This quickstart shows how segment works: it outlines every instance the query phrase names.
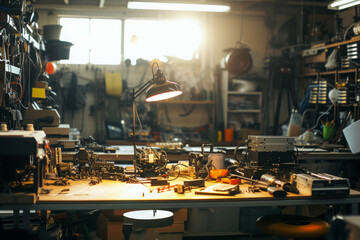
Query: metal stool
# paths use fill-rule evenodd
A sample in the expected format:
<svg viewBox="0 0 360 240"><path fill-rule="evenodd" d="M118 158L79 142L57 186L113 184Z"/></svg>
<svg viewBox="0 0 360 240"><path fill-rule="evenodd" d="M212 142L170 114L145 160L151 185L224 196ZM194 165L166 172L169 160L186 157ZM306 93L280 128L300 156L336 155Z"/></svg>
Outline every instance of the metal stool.
<svg viewBox="0 0 360 240"><path fill-rule="evenodd" d="M324 236L328 233L329 229L329 224L322 220L310 217L294 215L269 215L267 216L263 216L257 219L256 223L256 227L264 233L275 236L284 237L294 238L298 239L309 238L319 238Z"/></svg>
<svg viewBox="0 0 360 240"><path fill-rule="evenodd" d="M146 239L146 228L156 228L168 226L172 224L174 219L173 217L173 213L169 211L161 210L141 210L135 211L127 212L123 214L124 221L123 230L125 240L130 240L130 234L133 233L134 239ZM140 228L145 229L141 232L137 231L133 231L134 228Z"/></svg>

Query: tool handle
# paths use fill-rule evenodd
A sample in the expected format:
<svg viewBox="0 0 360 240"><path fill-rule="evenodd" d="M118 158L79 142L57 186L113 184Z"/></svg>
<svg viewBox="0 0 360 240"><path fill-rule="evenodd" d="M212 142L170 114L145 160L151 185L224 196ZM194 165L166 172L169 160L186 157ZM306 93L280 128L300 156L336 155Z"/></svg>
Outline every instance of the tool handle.
<svg viewBox="0 0 360 240"><path fill-rule="evenodd" d="M277 187L273 186L269 186L267 189L267 193L268 192L273 196L279 198L285 197L287 196L287 192Z"/></svg>

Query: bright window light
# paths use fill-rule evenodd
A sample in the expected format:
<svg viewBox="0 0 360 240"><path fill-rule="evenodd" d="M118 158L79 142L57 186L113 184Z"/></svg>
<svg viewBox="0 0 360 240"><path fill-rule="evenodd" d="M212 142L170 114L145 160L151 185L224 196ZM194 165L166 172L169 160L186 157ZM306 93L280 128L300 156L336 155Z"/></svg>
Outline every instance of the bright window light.
<svg viewBox="0 0 360 240"><path fill-rule="evenodd" d="M70 64L85 64L89 63L89 50L90 44L89 40L90 38L89 25L90 19L72 18L60 18L60 25L63 26L61 31L60 40L70 42L74 44L70 49L70 56L69 60L61 60L61 63Z"/></svg>
<svg viewBox="0 0 360 240"><path fill-rule="evenodd" d="M90 63L95 64L120 64L121 60L121 20L97 19L91 19L90 24L90 34L91 44L90 51Z"/></svg>
<svg viewBox="0 0 360 240"><path fill-rule="evenodd" d="M125 20L124 39L124 58L132 60L133 65L137 59L151 60L158 59L163 62L167 62L171 56L173 57L185 60L190 60L198 57L199 47L201 43L202 34L200 25L197 21L191 20Z"/></svg>
<svg viewBox="0 0 360 240"><path fill-rule="evenodd" d="M121 20L109 19L99 19L77 18L60 18L60 23L63 27L61 33L60 40L68 41L74 44L71 48L69 60L62 60L61 63L68 64L87 64L89 63L94 64L113 65L120 64L121 60ZM108 34L111 33L111 36Z"/></svg>

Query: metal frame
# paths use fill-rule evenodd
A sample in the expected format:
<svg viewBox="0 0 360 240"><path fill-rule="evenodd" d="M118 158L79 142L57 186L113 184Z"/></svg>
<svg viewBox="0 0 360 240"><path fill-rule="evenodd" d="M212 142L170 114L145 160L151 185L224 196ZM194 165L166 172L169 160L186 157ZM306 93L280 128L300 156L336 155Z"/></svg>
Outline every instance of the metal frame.
<svg viewBox="0 0 360 240"><path fill-rule="evenodd" d="M233 207L249 207L272 206L289 206L312 205L351 205L351 214L358 214L360 201L360 195L341 198L318 198L296 199L265 199L260 200L252 199L243 200L239 199L202 199L186 200L182 199L170 200L147 200L105 201L93 201L84 202L82 201L77 203L71 202L56 203L38 202L37 204L15 205L1 205L0 209L5 210L79 210L102 209L142 209L167 208L200 208Z"/></svg>

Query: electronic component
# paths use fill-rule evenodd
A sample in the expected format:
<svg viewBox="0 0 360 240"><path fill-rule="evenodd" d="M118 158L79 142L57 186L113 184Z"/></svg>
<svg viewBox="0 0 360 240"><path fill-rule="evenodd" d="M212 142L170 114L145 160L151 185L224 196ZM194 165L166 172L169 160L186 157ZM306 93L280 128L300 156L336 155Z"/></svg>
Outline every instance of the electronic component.
<svg viewBox="0 0 360 240"><path fill-rule="evenodd" d="M303 173L299 174L291 174L291 184L297 187L300 193L303 194L313 196L345 196L349 195L350 191L350 184L348 179L339 177L324 173L314 174L316 173L310 173L308 174Z"/></svg>
<svg viewBox="0 0 360 240"><path fill-rule="evenodd" d="M135 162L136 168L138 172L141 177L155 177L165 173L167 162L167 155L165 151L153 149L154 148L147 148L143 149L137 149L136 160Z"/></svg>
<svg viewBox="0 0 360 240"><path fill-rule="evenodd" d="M50 149L44 131L31 131L14 130L10 131L0 131L0 192L23 192L38 193L42 186L45 175L45 169Z"/></svg>
<svg viewBox="0 0 360 240"><path fill-rule="evenodd" d="M184 194L185 192L185 190L184 185L180 184L177 184L174 188L174 192L178 193L179 194Z"/></svg>
<svg viewBox="0 0 360 240"><path fill-rule="evenodd" d="M189 164L190 166L193 170L193 174L195 178L197 178L204 174L202 174L200 171L203 167L203 165L204 159L203 154L195 152L190 152L189 155ZM205 174L207 174L206 172Z"/></svg>
<svg viewBox="0 0 360 240"><path fill-rule="evenodd" d="M202 179L198 179L200 180L184 180L184 186L185 188L190 187L205 187L205 181Z"/></svg>
<svg viewBox="0 0 360 240"><path fill-rule="evenodd" d="M87 150L84 148L80 148L78 152L73 156L73 162L65 163L57 163L57 169L59 177L67 177L76 179L80 179L96 177L103 179L112 180L128 180L128 176L126 176L124 168L120 166L115 166L114 162L107 162L104 160L99 158L98 154L95 153L91 150Z"/></svg>
<svg viewBox="0 0 360 240"><path fill-rule="evenodd" d="M150 178L150 182L151 186L161 186L168 185L168 181L166 180L160 180L152 178L151 180Z"/></svg>
<svg viewBox="0 0 360 240"><path fill-rule="evenodd" d="M199 194L216 195L234 195L241 192L240 189L239 185L235 185L223 184L219 183L212 186L195 191L195 194Z"/></svg>
<svg viewBox="0 0 360 240"><path fill-rule="evenodd" d="M247 158L251 166L274 167L279 167L286 168L291 167L295 164L292 162L294 150L294 138L290 137L274 136L261 136L249 135L248 140L249 140L248 147L248 154Z"/></svg>
<svg viewBox="0 0 360 240"><path fill-rule="evenodd" d="M213 153L213 145L211 144L202 144L201 148L202 152L200 153L194 152L190 152L189 155L190 175L194 177L195 178L202 178L207 179L209 176L209 171L210 171L212 167L213 169L212 160L208 160L206 163L204 157L205 159L204 147L206 146L210 146L210 153Z"/></svg>
<svg viewBox="0 0 360 240"><path fill-rule="evenodd" d="M263 152L283 152L294 151L294 139L293 137L271 136L265 136L249 135L248 138L249 143L248 144L248 148L250 151Z"/></svg>

